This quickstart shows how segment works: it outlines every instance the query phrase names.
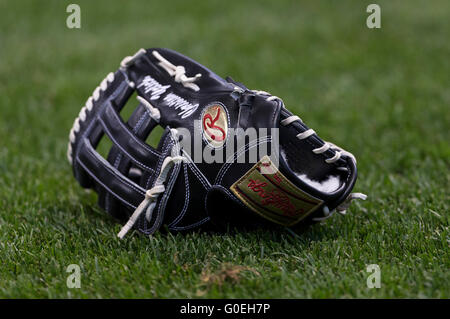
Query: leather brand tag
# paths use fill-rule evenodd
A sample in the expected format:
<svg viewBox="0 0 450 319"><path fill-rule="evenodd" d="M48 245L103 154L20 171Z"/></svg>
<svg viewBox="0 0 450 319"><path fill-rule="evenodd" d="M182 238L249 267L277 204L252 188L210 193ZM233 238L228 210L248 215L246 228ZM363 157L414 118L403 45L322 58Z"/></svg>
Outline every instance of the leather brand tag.
<svg viewBox="0 0 450 319"><path fill-rule="evenodd" d="M216 147L221 147L225 142L227 136L228 126L228 121L227 114L223 106L218 103L214 103L205 109L202 115L202 126L203 134L206 139L211 146Z"/></svg>
<svg viewBox="0 0 450 319"><path fill-rule="evenodd" d="M248 207L263 217L273 222L286 226L290 226L294 225L306 217L321 205L323 201L312 196L301 190L285 177L272 162L268 156L266 155L257 163L243 176L230 187L231 191Z"/></svg>

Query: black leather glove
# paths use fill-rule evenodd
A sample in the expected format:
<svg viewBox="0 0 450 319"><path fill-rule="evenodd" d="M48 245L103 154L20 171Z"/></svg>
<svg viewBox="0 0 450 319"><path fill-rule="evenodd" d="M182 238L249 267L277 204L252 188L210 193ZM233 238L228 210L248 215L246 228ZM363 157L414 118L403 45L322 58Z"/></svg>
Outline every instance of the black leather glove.
<svg viewBox="0 0 450 319"><path fill-rule="evenodd" d="M229 78L223 79L198 63L174 51L166 49L142 49L133 56L124 58L119 70L107 76L83 107L70 133L68 156L75 177L84 188L93 188L99 195L99 205L121 221L128 220L118 237L123 237L132 226L146 234L152 234L164 224L172 231L188 230L209 223L222 224L230 222L255 224L271 222L290 227L302 221L309 223L327 218L335 211L343 213L353 198L366 198L362 193L350 194L356 180L356 161L353 155L330 143L324 142L296 116L286 109L281 99L262 91L251 90ZM120 112L135 91L139 104L129 119L122 119ZM154 148L144 142L158 124L165 129L158 146ZM113 144L106 159L95 150L101 138L109 138Z"/></svg>

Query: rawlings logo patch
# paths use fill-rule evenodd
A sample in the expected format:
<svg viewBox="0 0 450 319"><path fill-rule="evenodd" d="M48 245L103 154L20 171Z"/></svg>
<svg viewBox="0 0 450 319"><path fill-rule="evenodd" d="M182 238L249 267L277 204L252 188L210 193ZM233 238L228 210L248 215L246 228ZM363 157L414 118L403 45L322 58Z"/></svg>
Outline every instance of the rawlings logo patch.
<svg viewBox="0 0 450 319"><path fill-rule="evenodd" d="M321 205L323 201L312 196L302 191L284 176L271 161L268 156L265 156L257 163L243 176L230 187L231 191L248 207L263 217L276 223L286 226L290 226L294 225L306 217Z"/></svg>
<svg viewBox="0 0 450 319"><path fill-rule="evenodd" d="M208 141L208 143L215 147L220 147L225 143L227 135L228 129L228 117L226 112L224 108L221 104L216 103L211 105L206 108L202 115L202 130L204 138Z"/></svg>

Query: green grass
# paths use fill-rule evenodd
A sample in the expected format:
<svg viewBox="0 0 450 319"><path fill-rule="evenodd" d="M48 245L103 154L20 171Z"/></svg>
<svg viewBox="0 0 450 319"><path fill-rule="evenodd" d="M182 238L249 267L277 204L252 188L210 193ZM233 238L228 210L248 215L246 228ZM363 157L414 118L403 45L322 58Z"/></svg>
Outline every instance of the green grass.
<svg viewBox="0 0 450 319"><path fill-rule="evenodd" d="M450 298L449 218L450 108L450 3L446 1L377 1L382 7L382 29L372 31L365 26L367 1L328 1L297 3L278 1L231 2L227 1L159 1L143 2L79 1L82 12L82 29L70 30L65 27L67 5L74 1L22 1L0 0L0 297L51 298L151 298L194 297L323 298ZM353 205L347 217L335 217L296 236L283 229L217 234L195 232L187 235L156 235L149 238L134 234L121 241L115 237L121 226L97 208L95 194L86 192L76 183L65 157L68 136L73 120L89 95L107 73L116 69L121 59L142 47L169 47L194 58L223 76L229 75L253 88L267 90L283 98L288 107L300 116L324 138L351 150L358 159L359 177L355 190L369 194L369 200ZM68 289L66 267L74 263L82 266L81 289ZM367 289L367 264L379 264L381 268L381 289Z"/></svg>

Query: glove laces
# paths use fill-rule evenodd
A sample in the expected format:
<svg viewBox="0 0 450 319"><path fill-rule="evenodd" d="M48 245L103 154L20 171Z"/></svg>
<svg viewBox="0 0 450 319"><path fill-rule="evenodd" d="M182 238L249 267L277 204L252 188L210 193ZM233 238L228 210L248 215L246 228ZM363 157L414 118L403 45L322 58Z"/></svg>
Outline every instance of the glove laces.
<svg viewBox="0 0 450 319"><path fill-rule="evenodd" d="M135 210L127 222L120 231L117 236L122 239L135 224L138 219L145 210L145 216L148 222L150 222L152 217L153 212L158 198L161 193L165 192L165 188L164 183L167 179L169 172L174 165L184 160L184 156L178 156L170 157L170 156L165 158L163 162L161 170L159 175L154 185L151 189L147 190L144 199Z"/></svg>
<svg viewBox="0 0 450 319"><path fill-rule="evenodd" d="M316 154L321 154L327 151L332 147L335 151L334 156L326 159L325 160L326 163L331 164L336 162L340 159L343 154L350 157L356 162L355 156L351 153L342 149L334 144L330 142L324 142L324 145L321 146L312 150ZM296 115L292 115L280 121L280 125L286 126L296 121L303 123L302 119ZM261 95L266 95L266 101L271 101L278 100L282 101L282 99L276 96L272 95L268 92L260 90L252 90L253 93ZM305 139L317 133L312 129L308 129L296 135L297 138L301 140Z"/></svg>
<svg viewBox="0 0 450 319"><path fill-rule="evenodd" d="M337 211L340 215L345 215L346 211L349 207L352 201L356 199L365 200L367 199L367 195L360 193L351 193L337 208L331 212L327 206L323 206L323 211L324 217L313 218L313 221L320 221L325 220L329 218ZM323 142L325 143L321 146L312 150L316 154L320 154L324 153L332 147L335 151L335 156L325 159L325 162L329 164L337 162L343 154L349 157L356 163L356 159L354 155L350 152L346 151L341 148L330 142ZM286 126L296 121L299 121L303 123L302 119L296 115L292 115L280 121L280 125ZM261 95L266 95L266 101L271 101L278 100L283 101L279 97L272 95L268 92L260 90L252 90L253 93ZM317 133L312 129L308 129L296 135L297 139L303 140ZM337 169L348 170L344 167L340 167Z"/></svg>
<svg viewBox="0 0 450 319"><path fill-rule="evenodd" d="M159 66L160 66L169 73L169 75L175 77L175 82L180 83L185 87L195 91L199 91L200 87L194 83L199 77L203 76L199 73L192 77L186 77L186 69L181 65L175 65L171 63L167 60L160 54L156 51L152 51L153 56L159 60Z"/></svg>
<svg viewBox="0 0 450 319"><path fill-rule="evenodd" d="M160 61L158 64L167 71L169 75L174 77L176 83L181 83L185 87L189 88L195 91L199 91L200 87L194 83L197 79L201 77L200 72L193 77L187 77L185 73L186 71L184 67L180 65L176 66L163 57L161 54L156 51L152 51L152 55Z"/></svg>
<svg viewBox="0 0 450 319"><path fill-rule="evenodd" d="M329 218L336 212L340 214L341 215L346 215L346 211L349 207L352 201L356 199L365 200L367 199L367 195L366 195L362 193L352 193L338 206L337 206L336 210L330 211L328 207L324 205L323 209L324 217L319 217L311 219L314 221L321 221L325 220Z"/></svg>
<svg viewBox="0 0 450 319"><path fill-rule="evenodd" d="M200 73L197 74L193 77L187 77L185 67L181 65L177 66L173 64L166 59L159 53L155 50L151 51L153 56L161 62L157 63L168 72L170 76L174 76L175 82L180 83L184 86L195 91L199 91L200 87L194 83L196 80L202 76ZM123 70L134 64L137 59L146 54L146 49L141 49L132 56L127 56L122 60L120 65Z"/></svg>
<svg viewBox="0 0 450 319"><path fill-rule="evenodd" d="M80 129L81 123L85 121L87 117L87 112L91 112L94 106L94 102L98 101L100 97L102 92L106 91L109 85L114 81L115 77L114 73L110 72L101 82L99 86L95 89L92 95L88 99L83 107L82 107L78 116L75 120L72 128L69 135L69 140L67 152L67 158L70 164L72 164L73 158L72 144L76 142L76 136Z"/></svg>

